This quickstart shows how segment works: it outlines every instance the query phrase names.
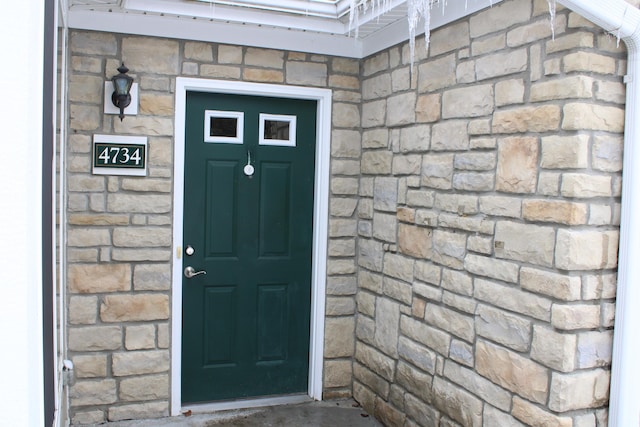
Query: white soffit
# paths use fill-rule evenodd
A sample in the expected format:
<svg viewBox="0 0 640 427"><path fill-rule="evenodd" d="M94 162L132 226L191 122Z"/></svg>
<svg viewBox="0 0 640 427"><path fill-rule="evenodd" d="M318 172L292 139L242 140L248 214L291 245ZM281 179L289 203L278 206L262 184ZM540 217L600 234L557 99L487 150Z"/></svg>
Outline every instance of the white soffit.
<svg viewBox="0 0 640 427"><path fill-rule="evenodd" d="M407 8L406 0L387 0L387 7L368 8L358 19L359 27L357 31L349 27L349 0L69 0L68 24L70 28L183 39L279 49L358 58L362 58L408 39ZM503 0L448 0L445 8L435 5L432 11L431 29L442 26L482 9L498 3Z"/></svg>

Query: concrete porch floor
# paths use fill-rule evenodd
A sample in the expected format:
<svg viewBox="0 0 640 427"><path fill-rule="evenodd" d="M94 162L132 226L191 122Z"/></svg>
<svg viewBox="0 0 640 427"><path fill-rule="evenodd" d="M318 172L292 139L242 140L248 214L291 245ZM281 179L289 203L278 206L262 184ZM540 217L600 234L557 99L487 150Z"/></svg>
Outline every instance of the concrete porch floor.
<svg viewBox="0 0 640 427"><path fill-rule="evenodd" d="M298 404L273 406L247 409L219 411L214 413L186 415L157 419L112 422L100 425L111 427L213 427L217 426L240 427L279 427L283 426L292 427L382 427L380 423L366 413L354 400L333 400L320 402L316 401Z"/></svg>

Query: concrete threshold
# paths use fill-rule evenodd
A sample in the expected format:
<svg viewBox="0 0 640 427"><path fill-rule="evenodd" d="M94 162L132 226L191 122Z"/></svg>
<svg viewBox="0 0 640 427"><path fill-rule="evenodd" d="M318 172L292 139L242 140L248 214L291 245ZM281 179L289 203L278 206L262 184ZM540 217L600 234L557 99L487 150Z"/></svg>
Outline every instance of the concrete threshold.
<svg viewBox="0 0 640 427"><path fill-rule="evenodd" d="M272 406L256 408L219 411L212 413L201 413L188 416L184 414L179 416L156 419L138 420L112 422L100 425L111 427L211 427L219 426L232 427L279 427L283 426L292 427L382 427L380 423L367 413L354 401L350 400L334 400L319 402L315 401L298 404Z"/></svg>

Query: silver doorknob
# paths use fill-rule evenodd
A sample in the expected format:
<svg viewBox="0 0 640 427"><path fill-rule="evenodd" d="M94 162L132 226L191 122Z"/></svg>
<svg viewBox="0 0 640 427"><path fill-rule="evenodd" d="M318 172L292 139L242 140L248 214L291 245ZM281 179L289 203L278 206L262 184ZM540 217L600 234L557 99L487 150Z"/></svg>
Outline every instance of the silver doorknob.
<svg viewBox="0 0 640 427"><path fill-rule="evenodd" d="M184 274L186 278L190 278L194 277L198 275L205 274L206 276L207 272L203 270L199 271L195 271L194 267L188 266L184 269Z"/></svg>

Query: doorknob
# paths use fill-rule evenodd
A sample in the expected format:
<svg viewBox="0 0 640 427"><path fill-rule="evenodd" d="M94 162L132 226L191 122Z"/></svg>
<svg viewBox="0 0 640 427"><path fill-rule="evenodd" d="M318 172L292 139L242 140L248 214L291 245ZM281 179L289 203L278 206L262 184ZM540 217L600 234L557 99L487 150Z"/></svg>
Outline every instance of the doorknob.
<svg viewBox="0 0 640 427"><path fill-rule="evenodd" d="M195 271L195 270L193 267L189 266L187 266L184 271L184 274L186 278L190 278L194 277L198 275L205 274L206 276L207 272L203 270L199 271Z"/></svg>

